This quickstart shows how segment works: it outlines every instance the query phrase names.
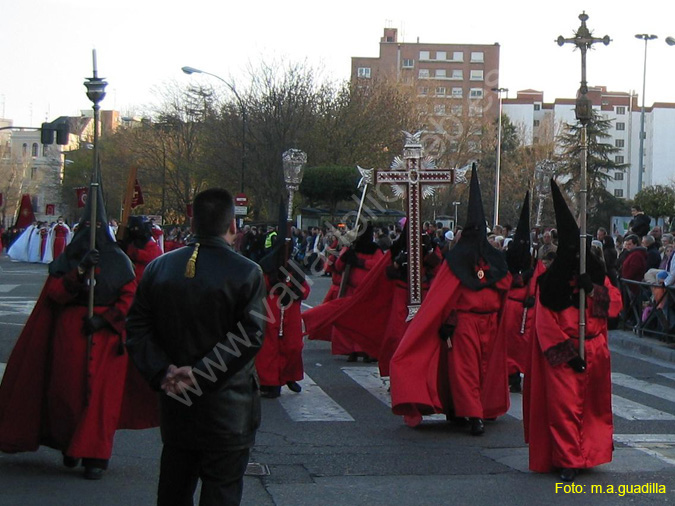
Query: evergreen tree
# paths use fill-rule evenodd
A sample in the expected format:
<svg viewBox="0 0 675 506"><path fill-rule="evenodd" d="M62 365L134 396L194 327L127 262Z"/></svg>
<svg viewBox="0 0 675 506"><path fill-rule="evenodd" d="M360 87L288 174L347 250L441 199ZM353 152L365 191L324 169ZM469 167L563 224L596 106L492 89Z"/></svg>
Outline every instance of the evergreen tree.
<svg viewBox="0 0 675 506"><path fill-rule="evenodd" d="M587 158L587 211L589 217L604 218L597 215L604 208L603 203L614 198L606 189L606 184L611 179L614 172L623 171L627 168L628 164L615 163L613 155L620 152L620 148L606 142L611 136L608 132L612 125L612 120L602 118L597 111L593 109L593 115L587 126L587 141L588 145ZM581 147L581 123L566 124L563 132L558 138L558 142L561 152L557 159L556 175L560 180L564 189L576 202L580 189L581 161L580 157Z"/></svg>

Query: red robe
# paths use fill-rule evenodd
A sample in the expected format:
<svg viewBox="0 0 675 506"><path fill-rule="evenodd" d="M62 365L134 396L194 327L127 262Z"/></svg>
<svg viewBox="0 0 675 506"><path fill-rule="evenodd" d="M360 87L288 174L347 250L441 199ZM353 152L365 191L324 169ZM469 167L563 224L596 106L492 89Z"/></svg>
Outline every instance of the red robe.
<svg viewBox="0 0 675 506"><path fill-rule="evenodd" d="M370 356L377 357L379 353L385 331L391 311L392 289L393 282L386 276L386 268L391 262L391 255L388 251L379 258L378 263L371 269L366 277L352 295L327 302L302 313L306 334L313 335L333 326L348 333L357 345Z"/></svg>
<svg viewBox="0 0 675 506"><path fill-rule="evenodd" d="M336 271L334 265L337 260L337 255L329 255L328 259L325 265L325 271L331 273L331 285L322 302L324 304L338 298L339 290L342 279L342 273ZM307 336L308 340L321 340L331 342L332 336L333 326L327 326ZM334 248L336 245L334 244L330 247Z"/></svg>
<svg viewBox="0 0 675 506"><path fill-rule="evenodd" d="M537 279L546 269L539 260L535 267L534 272L526 286L517 286L513 283L507 294L498 331L504 333L507 346L507 362L508 374L524 373L528 370L531 351L531 338L534 326L535 307L528 308L526 314L523 305L527 298L532 297L536 299ZM525 313L525 322L523 326L523 318Z"/></svg>
<svg viewBox="0 0 675 506"><path fill-rule="evenodd" d="M471 417L492 418L503 415L510 408L506 367L506 343L497 334L498 313L511 280L510 274L501 279L496 285L477 291L466 289L443 261L423 304L409 326L390 363L392 409L395 414L414 417L427 414L442 413ZM447 343L439 338L439 329L453 310L458 314L452 350L448 350Z"/></svg>
<svg viewBox="0 0 675 506"><path fill-rule="evenodd" d="M45 257L45 253L47 246L47 242L49 230L46 228L41 228L39 232L40 236L40 262L41 260L42 262Z"/></svg>
<svg viewBox="0 0 675 506"><path fill-rule="evenodd" d="M347 297L355 293L358 288L364 281L367 277L369 272L379 261L383 256L382 251L378 249L372 254L356 253L357 257L364 262L362 267L351 266L350 270L348 284L344 296ZM358 338L355 333L348 329L339 327L333 329L331 338L333 355L348 355L355 352L368 352L358 345ZM336 272L344 273L346 266L342 259L342 255L348 248L344 248L340 256L335 263L334 267Z"/></svg>
<svg viewBox="0 0 675 506"><path fill-rule="evenodd" d="M91 359L87 360L87 340L82 331L83 319L87 311L86 306L70 304L76 294L67 289L78 282L74 271L60 278L50 276L11 354L0 390L0 450L7 452L36 451L41 444L51 446L72 457L110 459L115 429L138 429L158 426L158 399L131 364L126 353L120 354L120 345L124 335L125 316L132 301L136 285L135 279L123 287L114 306L95 306L94 313L102 315L117 332L107 328L98 331L92 336ZM84 404L85 374L89 376L90 398L88 407ZM125 384L139 386L133 391L125 393Z"/></svg>
<svg viewBox="0 0 675 506"><path fill-rule="evenodd" d="M530 470L537 472L549 472L556 468L588 468L612 461L613 431L611 400L611 381L610 358L607 339L607 317L594 317L594 297L609 297L609 317L617 316L621 308L621 294L606 277L604 287L595 286L593 297L587 297L585 357L586 372L576 373L566 362L573 357L568 353L571 348L578 349L578 308L571 307L559 312L552 311L538 302L535 317L535 337L532 342L531 381L527 383L524 392L524 419L528 420L525 437L529 444ZM557 365L552 366L544 353Z"/></svg>
<svg viewBox="0 0 675 506"><path fill-rule="evenodd" d="M151 240L149 240L144 246L143 248L138 248L131 242L127 247L127 254L133 263L136 279L140 281L146 266L153 260L161 255L162 251L157 243Z"/></svg>
<svg viewBox="0 0 675 506"><path fill-rule="evenodd" d="M301 317L301 300L305 300L309 294L311 288L304 280L302 297L294 301L288 308L283 311L283 323L279 300L282 294L269 294L266 299L267 323L262 347L256 356L255 363L261 385L266 386L280 386L292 381L298 381L303 379L304 371L302 359L303 341ZM268 291L270 290L269 281L265 275Z"/></svg>
<svg viewBox="0 0 675 506"><path fill-rule="evenodd" d="M55 259L63 252L67 244L67 238L69 233L69 229L65 226L60 224L56 224L53 229L53 242L52 246L53 250L52 258Z"/></svg>

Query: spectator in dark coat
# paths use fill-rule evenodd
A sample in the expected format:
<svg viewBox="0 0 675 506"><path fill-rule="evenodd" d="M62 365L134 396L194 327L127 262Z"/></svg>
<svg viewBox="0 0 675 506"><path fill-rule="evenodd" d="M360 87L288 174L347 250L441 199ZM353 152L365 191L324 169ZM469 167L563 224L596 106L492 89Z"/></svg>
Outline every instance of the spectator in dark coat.
<svg viewBox="0 0 675 506"><path fill-rule="evenodd" d="M641 245L646 249L647 255L647 270L652 269L658 269L661 262L661 256L657 245L655 239L652 235L646 235L642 237Z"/></svg>
<svg viewBox="0 0 675 506"><path fill-rule="evenodd" d="M630 231L634 234L641 238L649 233L650 229L651 218L643 212L641 207L635 204L631 209L631 213L633 217L629 224Z"/></svg>

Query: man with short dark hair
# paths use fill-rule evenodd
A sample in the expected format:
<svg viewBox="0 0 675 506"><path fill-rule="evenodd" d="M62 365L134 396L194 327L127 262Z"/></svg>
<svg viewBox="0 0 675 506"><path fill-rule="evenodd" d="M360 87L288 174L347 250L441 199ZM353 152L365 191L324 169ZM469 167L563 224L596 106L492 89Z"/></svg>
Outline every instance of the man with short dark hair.
<svg viewBox="0 0 675 506"><path fill-rule="evenodd" d="M638 205L631 206L631 214L633 218L629 223L629 228L631 232L641 238L649 232L650 228L651 218L643 212L642 208Z"/></svg>
<svg viewBox="0 0 675 506"><path fill-rule="evenodd" d="M647 257L647 265L646 270L653 269L658 269L661 262L661 256L657 245L654 237L648 234L642 237L641 244L646 249Z"/></svg>
<svg viewBox="0 0 675 506"><path fill-rule="evenodd" d="M178 249L159 257L146 268L127 321L129 353L142 374L154 389L163 393L160 398L163 448L158 493L158 505L191 505L198 478L202 481L200 505L240 504L243 487L243 477L260 419L258 382L254 367L254 357L262 345L265 287L260 266L232 250L236 229L232 197L225 189L208 189L194 198L192 228L195 234L187 247Z"/></svg>

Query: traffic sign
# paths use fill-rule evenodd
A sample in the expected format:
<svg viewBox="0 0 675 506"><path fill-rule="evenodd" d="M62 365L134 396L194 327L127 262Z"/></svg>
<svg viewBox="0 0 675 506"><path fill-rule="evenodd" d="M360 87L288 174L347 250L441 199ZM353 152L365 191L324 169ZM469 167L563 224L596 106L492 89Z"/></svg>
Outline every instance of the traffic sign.
<svg viewBox="0 0 675 506"><path fill-rule="evenodd" d="M235 196L234 200L235 206L247 206L248 204L248 200L247 195L243 193L240 193Z"/></svg>
<svg viewBox="0 0 675 506"><path fill-rule="evenodd" d="M248 214L248 208L247 206L243 206L235 205L234 209L235 211L235 215L242 216L244 216Z"/></svg>

